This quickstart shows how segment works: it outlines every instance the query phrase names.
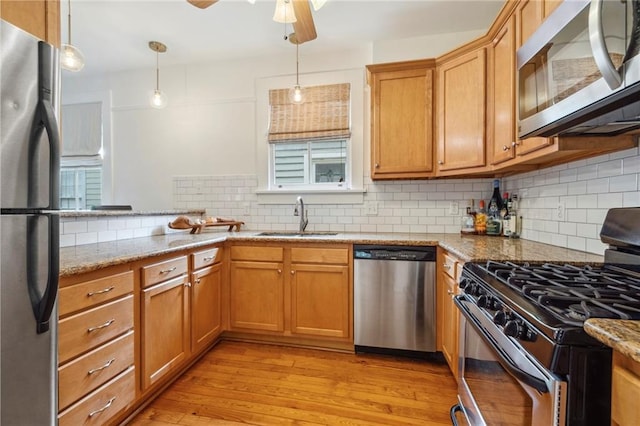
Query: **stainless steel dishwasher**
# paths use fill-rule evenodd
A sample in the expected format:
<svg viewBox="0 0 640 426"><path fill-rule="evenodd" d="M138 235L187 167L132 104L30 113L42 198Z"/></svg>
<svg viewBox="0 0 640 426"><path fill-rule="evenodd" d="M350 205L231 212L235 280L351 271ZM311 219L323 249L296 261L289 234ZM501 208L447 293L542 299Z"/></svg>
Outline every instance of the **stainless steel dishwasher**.
<svg viewBox="0 0 640 426"><path fill-rule="evenodd" d="M436 351L436 246L398 246L354 245L354 333L355 349L357 353L367 352L392 353L411 355Z"/></svg>

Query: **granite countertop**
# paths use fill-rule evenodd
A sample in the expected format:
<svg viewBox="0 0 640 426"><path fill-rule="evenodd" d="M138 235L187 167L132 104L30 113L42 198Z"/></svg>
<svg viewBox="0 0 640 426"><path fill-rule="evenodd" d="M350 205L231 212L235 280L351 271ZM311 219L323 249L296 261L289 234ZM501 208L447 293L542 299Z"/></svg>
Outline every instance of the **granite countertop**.
<svg viewBox="0 0 640 426"><path fill-rule="evenodd" d="M587 319L584 324L584 328L587 333L598 340L637 362L640 362L640 321L634 320L623 320L595 318L593 319Z"/></svg>
<svg viewBox="0 0 640 426"><path fill-rule="evenodd" d="M335 235L293 236L260 236L258 231L225 232L204 230L201 234L178 233L61 248L60 253L60 276L67 276L86 272L120 264L225 241L268 242L310 242L401 245L438 245L449 251L464 261L506 260L535 263L548 262L578 264L601 264L603 260L602 256L520 239L508 239L500 237L474 236L464 236L457 234L414 234L392 233L339 233Z"/></svg>
<svg viewBox="0 0 640 426"><path fill-rule="evenodd" d="M200 216L204 215L206 211L203 209L186 209L182 210L151 210L147 211L127 210L60 210L59 215L61 217L92 217L115 216L146 216L169 215L193 215Z"/></svg>

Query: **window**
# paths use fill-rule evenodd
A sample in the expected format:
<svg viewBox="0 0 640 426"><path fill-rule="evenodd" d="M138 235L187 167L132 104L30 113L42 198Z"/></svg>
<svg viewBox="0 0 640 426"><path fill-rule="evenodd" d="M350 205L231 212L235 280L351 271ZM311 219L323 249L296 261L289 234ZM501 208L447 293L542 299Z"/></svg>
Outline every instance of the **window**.
<svg viewBox="0 0 640 426"><path fill-rule="evenodd" d="M269 91L270 122L269 120L270 166L271 174L270 187L274 189L345 189L349 187L349 181L350 99L350 84L334 84L304 88L305 101L301 104L294 104L290 102L287 89L277 89Z"/></svg>
<svg viewBox="0 0 640 426"><path fill-rule="evenodd" d="M272 148L274 171L274 185L279 188L292 185L307 185L320 184L326 188L330 187L339 188L346 186L348 157L346 139L328 140L285 143L274 144Z"/></svg>
<svg viewBox="0 0 640 426"><path fill-rule="evenodd" d="M102 131L102 106L101 102L66 105L62 106L62 149L60 179L60 209L90 209L93 205L101 205L103 179L102 164L104 155Z"/></svg>

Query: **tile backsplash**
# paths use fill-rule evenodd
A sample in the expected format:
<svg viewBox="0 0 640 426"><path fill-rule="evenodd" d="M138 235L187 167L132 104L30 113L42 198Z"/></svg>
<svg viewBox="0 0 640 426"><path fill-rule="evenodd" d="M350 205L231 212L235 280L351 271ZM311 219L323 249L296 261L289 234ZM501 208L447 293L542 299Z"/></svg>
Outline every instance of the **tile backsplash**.
<svg viewBox="0 0 640 426"><path fill-rule="evenodd" d="M640 172L640 158L638 148L627 150L505 178L502 187L510 193L517 193L519 197L519 213L523 218L523 238L568 248L602 254L607 246L600 242L599 234L608 209L616 207L640 207L640 195L638 183Z"/></svg>
<svg viewBox="0 0 640 426"><path fill-rule="evenodd" d="M359 232L459 233L460 229L460 220L469 199L489 198L491 191L491 179L453 179L449 180L417 180L374 182L369 180L365 185L364 203L352 204L308 204L309 231ZM291 204L259 204L256 196L257 178L251 175L231 176L180 176L173 179L174 208L205 208L210 216L222 216L244 221L246 225L242 229L261 230L296 230L300 219L293 215L296 196L291 194ZM458 207L457 213L449 211L452 203Z"/></svg>

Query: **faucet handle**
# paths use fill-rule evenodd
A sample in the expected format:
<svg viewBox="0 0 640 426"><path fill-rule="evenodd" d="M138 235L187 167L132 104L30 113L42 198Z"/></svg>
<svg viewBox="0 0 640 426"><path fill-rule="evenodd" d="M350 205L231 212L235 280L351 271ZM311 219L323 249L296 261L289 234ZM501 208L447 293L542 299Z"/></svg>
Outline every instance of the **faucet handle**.
<svg viewBox="0 0 640 426"><path fill-rule="evenodd" d="M294 216L299 216L299 212L297 204L294 209Z"/></svg>

